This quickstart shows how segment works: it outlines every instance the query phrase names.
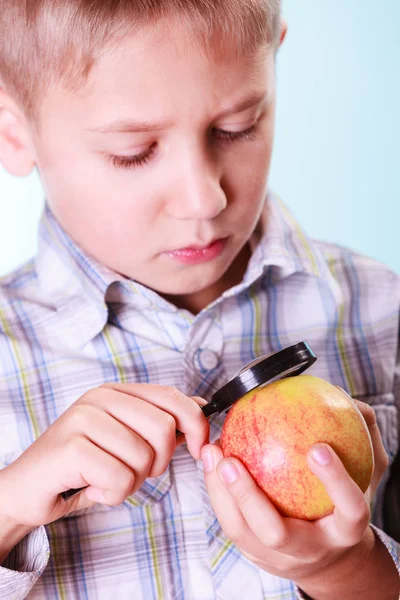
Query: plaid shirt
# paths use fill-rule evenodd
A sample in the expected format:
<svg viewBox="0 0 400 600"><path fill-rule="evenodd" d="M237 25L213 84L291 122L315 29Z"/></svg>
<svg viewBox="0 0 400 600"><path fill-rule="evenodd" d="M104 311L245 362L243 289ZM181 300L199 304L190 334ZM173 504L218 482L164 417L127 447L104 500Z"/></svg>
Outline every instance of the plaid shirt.
<svg viewBox="0 0 400 600"><path fill-rule="evenodd" d="M9 465L84 392L105 382L151 382L180 388L184 393L208 398L248 361L306 339L320 358L310 372L346 389L353 396L374 406L388 455L392 461L398 447L398 414L400 406L400 388L396 379L396 359L398 347L400 285L398 276L375 262L343 248L310 240L278 199L269 194L262 222L252 239L252 257L243 281L196 316L169 304L156 293L101 266L75 246L46 208L40 227L40 244L37 259L0 282L0 466ZM198 600L289 599L302 597L293 582L270 575L250 563L224 535L212 511L204 483L202 468L181 446L163 476L147 480L141 489L117 508L97 506L69 516L31 533L16 547L0 570L0 599L72 599ZM379 529L375 529L400 568L399 546ZM382 482L374 509L374 523L382 528ZM224 415L211 418L211 441L219 437Z"/></svg>

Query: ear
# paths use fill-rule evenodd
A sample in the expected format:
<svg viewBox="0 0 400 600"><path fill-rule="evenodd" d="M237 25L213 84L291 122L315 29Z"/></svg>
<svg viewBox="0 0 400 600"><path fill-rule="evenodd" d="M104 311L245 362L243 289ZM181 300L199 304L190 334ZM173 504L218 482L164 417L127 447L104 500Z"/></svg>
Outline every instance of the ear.
<svg viewBox="0 0 400 600"><path fill-rule="evenodd" d="M29 174L33 169L35 165L34 155L29 133L28 124L26 119L18 105L4 89L0 87L0 162L10 174L23 177Z"/></svg>
<svg viewBox="0 0 400 600"><path fill-rule="evenodd" d="M288 25L286 20L282 19L281 20L281 25L280 44L278 45L282 45L286 37L288 29Z"/></svg>

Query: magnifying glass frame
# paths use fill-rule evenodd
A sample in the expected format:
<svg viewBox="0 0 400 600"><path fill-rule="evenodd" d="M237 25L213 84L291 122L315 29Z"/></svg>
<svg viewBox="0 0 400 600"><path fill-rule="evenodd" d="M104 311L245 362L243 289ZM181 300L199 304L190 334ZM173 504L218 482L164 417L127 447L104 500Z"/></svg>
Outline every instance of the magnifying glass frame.
<svg viewBox="0 0 400 600"><path fill-rule="evenodd" d="M297 376L309 369L318 359L307 342L301 342L277 352L271 355L257 358L242 369L235 377L216 392L212 397L210 403L202 408L205 415L210 416L215 413L220 413L227 410L239 399L252 390L266 385L278 379L282 379L289 376Z"/></svg>

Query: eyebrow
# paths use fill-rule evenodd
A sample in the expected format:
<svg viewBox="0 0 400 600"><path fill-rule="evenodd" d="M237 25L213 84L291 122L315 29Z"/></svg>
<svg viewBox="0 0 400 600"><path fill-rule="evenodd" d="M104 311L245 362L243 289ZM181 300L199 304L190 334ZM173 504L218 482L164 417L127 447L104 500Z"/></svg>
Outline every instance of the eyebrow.
<svg viewBox="0 0 400 600"><path fill-rule="evenodd" d="M158 131L166 129L168 127L168 123L154 123L147 121L118 120L106 125L86 130L91 133L98 133L102 134L115 133L137 133L153 131Z"/></svg>
<svg viewBox="0 0 400 600"><path fill-rule="evenodd" d="M168 122L162 122L156 123L144 120L142 121L135 121L127 119L121 119L113 122L107 125L86 130L90 133L100 134L119 133L137 133L159 131L164 130L171 124ZM222 111L216 118L219 118L241 112L257 104L266 99L266 92L264 90L255 93L236 104Z"/></svg>
<svg viewBox="0 0 400 600"><path fill-rule="evenodd" d="M227 109L224 109L217 118L224 116L228 116L237 113L241 112L266 100L269 94L264 90L255 92L243 100L238 102L238 103Z"/></svg>

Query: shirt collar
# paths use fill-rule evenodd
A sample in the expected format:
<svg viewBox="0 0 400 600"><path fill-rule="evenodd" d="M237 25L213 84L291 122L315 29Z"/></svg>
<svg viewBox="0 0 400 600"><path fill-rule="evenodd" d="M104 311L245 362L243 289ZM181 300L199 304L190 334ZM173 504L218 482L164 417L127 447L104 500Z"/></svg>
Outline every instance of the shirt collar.
<svg viewBox="0 0 400 600"><path fill-rule="evenodd" d="M296 274L304 274L311 277L319 278L326 277L329 273L329 269L325 259L314 241L310 239L282 201L275 193L269 192L260 221L250 241L252 254L249 264L242 283L224 294L229 297L237 294L251 285L261 277L269 269L273 269L273 276L272 281L276 282Z"/></svg>
<svg viewBox="0 0 400 600"><path fill-rule="evenodd" d="M39 227L39 242L36 260L36 269L40 291L46 301L56 312L55 317L61 325L64 341L68 346L81 347L98 335L103 329L108 319L108 309L105 299L108 288L122 277L100 264L75 244L59 224L47 205L46 206Z"/></svg>
<svg viewBox="0 0 400 600"><path fill-rule="evenodd" d="M59 224L47 205L39 227L39 244L36 267L40 289L45 299L57 312L57 320L64 320L63 327L72 346L84 346L102 331L108 320L108 304L114 302L129 304L138 309L154 309L160 312L179 312L177 308L155 292L136 282L129 280L101 264L75 244ZM305 233L280 199L274 193L269 193L266 199L265 208L257 228L251 240L252 255L243 280L239 285L227 291L215 304L248 288L269 268L274 268L274 281L286 278L296 273L303 273L311 277L323 277L328 271L328 265L316 245Z"/></svg>
<svg viewBox="0 0 400 600"><path fill-rule="evenodd" d="M322 277L326 272L326 262L314 241L310 239L281 199L275 193L269 193L259 225L251 241L253 253L246 276L251 277L267 267L276 267L276 274L278 279L287 277L295 273L302 273L316 277Z"/></svg>

